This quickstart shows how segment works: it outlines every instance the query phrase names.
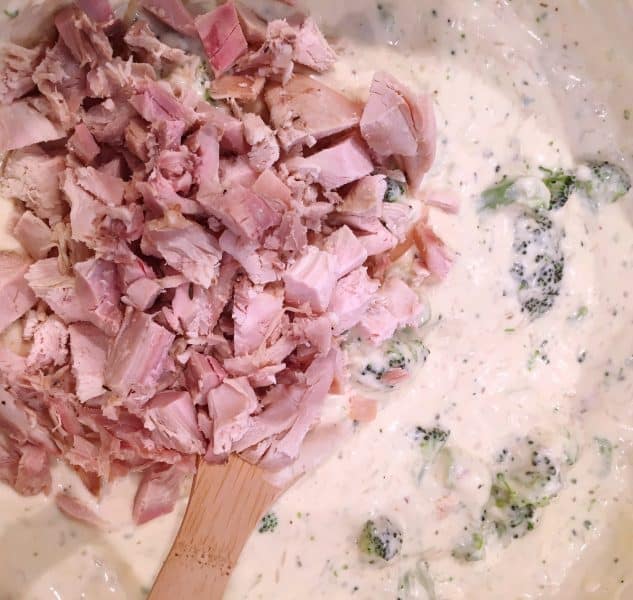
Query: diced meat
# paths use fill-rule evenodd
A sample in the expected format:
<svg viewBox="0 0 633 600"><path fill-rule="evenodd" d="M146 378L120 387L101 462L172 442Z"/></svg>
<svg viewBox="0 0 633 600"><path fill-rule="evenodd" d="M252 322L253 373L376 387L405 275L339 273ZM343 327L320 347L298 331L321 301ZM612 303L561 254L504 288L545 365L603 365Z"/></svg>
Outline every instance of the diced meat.
<svg viewBox="0 0 633 600"><path fill-rule="evenodd" d="M14 150L42 142L57 140L65 137L65 132L62 127L54 123L29 104L27 100L18 100L8 105L0 105L0 152L4 153L10 150Z"/></svg>
<svg viewBox="0 0 633 600"><path fill-rule="evenodd" d="M359 267L338 281L335 288L328 310L334 315L336 322L334 329L334 334L339 335L355 326L360 321L367 311L374 293L378 290L379 285L377 281L369 278L365 267Z"/></svg>
<svg viewBox="0 0 633 600"><path fill-rule="evenodd" d="M276 208L280 213L291 206L292 198L292 194L290 190L276 174L272 169L265 169L259 176L251 187L252 191L265 200L270 205Z"/></svg>
<svg viewBox="0 0 633 600"><path fill-rule="evenodd" d="M163 82L158 82L149 80L145 80L139 88L139 92L131 97L129 102L147 122L153 123L160 121L181 121L187 125L189 125L197 120L197 116L194 110L182 103L177 99L167 84Z"/></svg>
<svg viewBox="0 0 633 600"><path fill-rule="evenodd" d="M242 71L254 70L260 75L279 78L285 84L289 81L292 75L295 62L306 66L318 72L322 72L330 68L336 59L336 55L327 42L312 19L307 17L299 27L292 26L285 20L274 20L268 23L264 42L259 49L248 54L238 63L237 68Z"/></svg>
<svg viewBox="0 0 633 600"><path fill-rule="evenodd" d="M384 203L382 210L382 221L387 229L401 242L405 240L411 228L412 224L413 209L408 205L400 203Z"/></svg>
<svg viewBox="0 0 633 600"><path fill-rule="evenodd" d="M0 255L0 332L4 331L9 325L24 315L35 303L36 299L25 278L29 265L27 261L19 255L5 253Z"/></svg>
<svg viewBox="0 0 633 600"><path fill-rule="evenodd" d="M270 120L276 131L281 146L287 151L297 146L312 146L318 140L347 130L357 126L360 120L361 111L354 102L321 82L303 75L294 75L285 86L276 85L268 88L265 93L265 100L270 112Z"/></svg>
<svg viewBox="0 0 633 600"><path fill-rule="evenodd" d="M317 313L324 312L328 307L337 280L337 262L334 256L313 246L308 246L304 254L291 266L287 269L283 276L285 287L286 302L295 306L307 305L313 311Z"/></svg>
<svg viewBox="0 0 633 600"><path fill-rule="evenodd" d="M226 152L238 154L243 154L248 151L248 147L244 138L244 132L243 123L238 119L232 116L227 112L219 107L215 107L205 103L202 105L203 111L199 105L198 110L202 113L208 124L214 126L217 130L220 142L220 148Z"/></svg>
<svg viewBox="0 0 633 600"><path fill-rule="evenodd" d="M418 149L416 154L412 156L402 156L401 161L402 167L405 172L412 190L417 190L420 186L424 176L430 169L435 159L437 130L433 101L429 95L416 96L410 96L413 117L416 128L418 143ZM407 94L411 93L406 89Z"/></svg>
<svg viewBox="0 0 633 600"><path fill-rule="evenodd" d="M240 186L250 188L254 184L257 179L258 175L250 163L246 156L236 156L234 157L221 157L219 163L219 173L221 188L226 189L230 189L235 186ZM220 193L221 190L212 190L216 194Z"/></svg>
<svg viewBox="0 0 633 600"><path fill-rule="evenodd" d="M196 201L179 194L175 191L173 183L163 176L159 170L155 169L149 177L147 181L141 181L136 183L136 188L143 197L147 214L146 217L158 217L168 213L181 213L184 215L202 215L202 209Z"/></svg>
<svg viewBox="0 0 633 600"><path fill-rule="evenodd" d="M108 261L94 258L74 265L74 270L76 277L76 290L78 298L88 316L89 321L110 336L114 336L118 332L122 319L122 313L120 307L120 299L121 293L118 286L116 265Z"/></svg>
<svg viewBox="0 0 633 600"><path fill-rule="evenodd" d="M88 316L77 296L75 278L61 273L57 258L48 258L36 262L31 265L25 275L30 288L37 297L45 301L57 316L67 323L88 320Z"/></svg>
<svg viewBox="0 0 633 600"><path fill-rule="evenodd" d="M196 31L193 20L191 15L181 0L140 0L140 5L176 31L186 36L192 37L196 37Z"/></svg>
<svg viewBox="0 0 633 600"><path fill-rule="evenodd" d="M146 406L144 426L152 432L152 437L163 446L187 454L203 454L205 449L202 436L198 429L196 413L193 402L189 393L185 391L164 391L154 396Z"/></svg>
<svg viewBox="0 0 633 600"><path fill-rule="evenodd" d="M107 61L111 60L113 56L112 48L106 35L85 13L71 6L63 9L56 15L54 21L60 37L76 61L82 66L96 63L102 60Z"/></svg>
<svg viewBox="0 0 633 600"><path fill-rule="evenodd" d="M387 187L386 179L384 175L370 175L361 179L355 183L350 191L345 197L343 202L336 207L338 211L355 216L368 217L381 217L383 212L383 200Z"/></svg>
<svg viewBox="0 0 633 600"><path fill-rule="evenodd" d="M106 523L98 514L77 498L68 492L60 492L55 497L55 502L59 510L67 516L73 519L98 528L106 528Z"/></svg>
<svg viewBox="0 0 633 600"><path fill-rule="evenodd" d="M363 225L364 233L358 237L359 242L364 246L368 256L373 256L381 254L395 247L398 243L398 239L377 219L372 219Z"/></svg>
<svg viewBox="0 0 633 600"><path fill-rule="evenodd" d="M48 49L44 57L35 70L32 77L43 97L34 99L42 102L32 105L54 122L59 122L66 131L76 123L81 104L88 92L86 85L86 74L74 58L65 43L60 39L53 47Z"/></svg>
<svg viewBox="0 0 633 600"><path fill-rule="evenodd" d="M26 371L26 363L25 358L15 353L4 346L0 346L0 382L7 384L11 381L17 380L15 379Z"/></svg>
<svg viewBox="0 0 633 600"><path fill-rule="evenodd" d="M78 6L94 21L98 23L108 23L114 19L114 15L109 0L77 0Z"/></svg>
<svg viewBox="0 0 633 600"><path fill-rule="evenodd" d="M6 41L0 47L0 104L7 105L29 93L35 86L32 76L34 69L41 59L44 51L43 45L38 45L33 48L26 48Z"/></svg>
<svg viewBox="0 0 633 600"><path fill-rule="evenodd" d="M151 221L146 224L142 240L143 251L147 254L163 258L173 268L180 272L190 281L208 288L218 276L218 270L221 254L213 237L201 226L193 221L186 219L176 212L168 211L163 219Z"/></svg>
<svg viewBox="0 0 633 600"><path fill-rule="evenodd" d="M402 84L384 72L377 72L371 85L369 98L362 115L360 124L361 132L365 140L375 153L380 156L389 156L394 155L402 157L403 166L412 188L416 190L421 182L423 176L430 167L435 157L436 128L432 100L426 96L416 96Z"/></svg>
<svg viewBox="0 0 633 600"><path fill-rule="evenodd" d="M205 14L195 18L195 26L201 39L210 64L216 77L227 71L248 48L247 42L242 31L235 6L232 2L228 2Z"/></svg>
<svg viewBox="0 0 633 600"><path fill-rule="evenodd" d="M336 54L327 42L313 19L309 17L304 20L297 33L294 45L293 60L314 70L320 73L326 71L333 65L336 60Z"/></svg>
<svg viewBox="0 0 633 600"><path fill-rule="evenodd" d="M156 280L144 277L141 277L129 285L126 291L124 298L127 302L138 310L145 311L152 307L157 299L163 288Z"/></svg>
<svg viewBox="0 0 633 600"><path fill-rule="evenodd" d="M127 314L120 331L109 349L105 372L105 385L120 396L125 396L133 389L143 394L151 393L162 373L167 355L175 336L152 320L149 314L132 311Z"/></svg>
<svg viewBox="0 0 633 600"><path fill-rule="evenodd" d="M123 202L123 197L125 193L125 183L122 179L107 172L89 167L76 169L75 174L78 185L97 199L104 204L111 207L120 206Z"/></svg>
<svg viewBox="0 0 633 600"><path fill-rule="evenodd" d="M122 246L125 240L136 240L141 236L143 215L140 205L132 204L128 205L116 204L118 197L116 188L109 188L107 183L99 185L100 178L94 177L95 171L90 168L67 169L62 178L62 188L71 207L70 216L73 238L104 254L125 254L125 250ZM106 182L105 174L100 173Z"/></svg>
<svg viewBox="0 0 633 600"><path fill-rule="evenodd" d="M36 371L45 369L51 366L59 367L66 363L68 355L68 328L56 317L52 316L47 318L46 320L35 327L32 344L28 355L26 361L27 368L31 371Z"/></svg>
<svg viewBox="0 0 633 600"><path fill-rule="evenodd" d="M267 25L266 21L259 16L256 12L241 2L236 2L236 8L243 33L248 43L256 45L261 44L265 41Z"/></svg>
<svg viewBox="0 0 633 600"><path fill-rule="evenodd" d="M82 119L91 133L99 143L118 145L123 141L124 133L130 121L137 113L133 106L126 101L109 98L102 102L91 107L82 114Z"/></svg>
<svg viewBox="0 0 633 600"><path fill-rule="evenodd" d="M307 228L300 215L293 211L287 211L283 214L281 222L277 228L267 237L264 243L266 248L286 253L290 256L298 256L305 248L308 244L307 232Z"/></svg>
<svg viewBox="0 0 633 600"><path fill-rule="evenodd" d="M422 261L426 268L439 279L445 278L451 268L453 261L453 256L441 239L435 233L432 228L421 220L414 228L413 232L414 236L414 240Z"/></svg>
<svg viewBox="0 0 633 600"><path fill-rule="evenodd" d="M450 213L455 213L459 212L461 200L459 195L451 190L432 189L426 191L423 196L423 200L427 205L439 208L445 212Z"/></svg>
<svg viewBox="0 0 633 600"><path fill-rule="evenodd" d="M216 127L210 123L206 123L192 136L187 141L188 146L191 151L196 153L199 159L195 167L194 178L199 190L207 191L217 189L219 181L219 147L218 132Z"/></svg>
<svg viewBox="0 0 633 600"><path fill-rule="evenodd" d="M279 262L275 253L270 251L260 250L258 242L253 242L238 237L229 230L225 230L220 237L219 242L221 249L237 260L246 272L253 283L258 284L264 284L272 282L278 279L278 271L282 266Z"/></svg>
<svg viewBox="0 0 633 600"><path fill-rule="evenodd" d="M353 395L350 399L349 404L349 415L351 419L361 422L369 422L375 420L377 413L377 402L374 398L369 398L357 395Z"/></svg>
<svg viewBox="0 0 633 600"><path fill-rule="evenodd" d="M338 278L343 277L364 263L368 255L363 245L348 226L343 225L327 237L324 242L324 249L335 257L337 262L336 274Z"/></svg>
<svg viewBox="0 0 633 600"><path fill-rule="evenodd" d="M303 391L299 388L280 384L271 389L262 400L262 404L266 407L260 414L253 417L248 431L233 447L234 452L241 452L263 441L286 431L293 425L297 418L299 404Z"/></svg>
<svg viewBox="0 0 633 600"><path fill-rule="evenodd" d="M20 448L21 456L19 460L14 488L20 494L24 496L32 496L41 493L49 494L52 486L52 479L50 469L50 461L49 456L42 448L27 444Z"/></svg>
<svg viewBox="0 0 633 600"><path fill-rule="evenodd" d="M243 280L235 286L233 305L234 337L235 356L252 353L260 347L272 333L279 323L283 314L283 295L280 290L263 290L251 284L247 280Z"/></svg>
<svg viewBox="0 0 633 600"><path fill-rule="evenodd" d="M422 307L417 294L398 278L389 278L375 296L366 314L362 319L359 328L361 335L376 345L390 338L398 328L410 325L415 326L419 324Z"/></svg>
<svg viewBox="0 0 633 600"><path fill-rule="evenodd" d="M206 356L196 352L193 352L188 360L185 372L185 380L187 384L187 388L194 394L194 399L199 404L203 399L206 401L207 394L212 389L220 385L226 376L226 372L218 361L211 356Z"/></svg>
<svg viewBox="0 0 633 600"><path fill-rule="evenodd" d="M370 147L380 156L402 155L407 156L416 155L418 146L416 136L415 126L411 109L401 90L400 85L390 76L383 72L378 72L374 76L370 89L369 98L363 112L360 124L362 135Z"/></svg>
<svg viewBox="0 0 633 600"><path fill-rule="evenodd" d="M79 157L85 164L92 164L95 158L99 155L100 149L94 138L84 123L78 123L73 134L68 141L68 146L69 150Z"/></svg>
<svg viewBox="0 0 633 600"><path fill-rule="evenodd" d="M208 289L201 286L185 283L177 287L172 303L172 311L176 322L171 326L177 330L181 327L187 337L196 338L207 336L211 333L216 324L221 312L218 306L219 298L215 298L215 285Z"/></svg>
<svg viewBox="0 0 633 600"><path fill-rule="evenodd" d="M252 147L248 153L248 158L251 164L256 171L261 172L271 168L277 161L280 155L279 145L272 130L264 122L260 116L253 113L245 113L242 118L244 126L244 136L247 142Z"/></svg>
<svg viewBox="0 0 633 600"><path fill-rule="evenodd" d="M308 157L296 157L285 161L289 171L311 176L322 186L327 190L335 189L369 175L373 170L373 163L363 143L356 138L352 136L328 148L322 150Z"/></svg>
<svg viewBox="0 0 633 600"><path fill-rule="evenodd" d="M72 371L76 384L76 396L82 402L86 402L104 393L104 374L107 351L108 341L103 332L91 324L81 323L69 325L70 346L72 361Z"/></svg>
<svg viewBox="0 0 633 600"><path fill-rule="evenodd" d="M34 147L13 152L8 156L4 169L3 176L0 180L0 191L4 197L21 201L40 218L54 222L58 221L65 211L59 188L58 177L64 168L64 158L60 156L50 156L35 145Z"/></svg>
<svg viewBox="0 0 633 600"><path fill-rule="evenodd" d="M184 51L179 48L171 47L159 40L146 22L141 19L132 24L126 33L124 39L126 43L140 59L152 65L156 70L160 71L165 62L172 65L185 65L192 59Z"/></svg>
<svg viewBox="0 0 633 600"><path fill-rule="evenodd" d="M140 525L160 516L171 512L181 495L185 478L193 469L186 464L166 465L159 464L146 470L140 483L135 497L132 512L135 524Z"/></svg>
<svg viewBox="0 0 633 600"><path fill-rule="evenodd" d="M262 77L256 77L248 75L223 75L211 82L210 93L212 98L216 100L224 100L233 99L237 101L246 103L255 101L261 93L264 87L265 79Z"/></svg>
<svg viewBox="0 0 633 600"><path fill-rule="evenodd" d="M260 464L266 468L275 469L285 466L297 458L302 443L306 435L318 420L323 404L334 378L335 364L335 354L332 350L328 355L315 359L305 372L305 390L301 399L297 418L288 432L283 436L273 442Z"/></svg>
<svg viewBox="0 0 633 600"><path fill-rule="evenodd" d="M231 231L236 235L251 240L261 239L266 230L279 224L281 217L265 201L250 190L240 185L235 185L221 193L215 194L198 194L198 200L208 213L218 219Z"/></svg>
<svg viewBox="0 0 633 600"><path fill-rule="evenodd" d="M293 57L295 40L297 35L296 29L283 20L278 19L268 22L266 29L265 40L258 50L249 53L240 60L236 66L237 71L252 71L261 76L279 78L285 84L290 80L294 67Z"/></svg>
<svg viewBox="0 0 633 600"><path fill-rule="evenodd" d="M307 344L319 354L327 354L330 350L332 346L332 336L333 334L332 319L330 315L322 315L315 318L303 317L295 317L292 324L293 330L299 339L301 339L303 344Z"/></svg>
<svg viewBox="0 0 633 600"><path fill-rule="evenodd" d="M257 398L246 377L234 378L225 378L221 385L209 391L208 396L209 413L213 422L213 453L217 455L231 451L233 444L241 439L249 428L251 419L250 415L258 408Z"/></svg>
<svg viewBox="0 0 633 600"><path fill-rule="evenodd" d="M48 429L39 423L36 414L20 400L0 386L0 431L22 446L27 442L45 449L49 452L56 454L58 451Z"/></svg>

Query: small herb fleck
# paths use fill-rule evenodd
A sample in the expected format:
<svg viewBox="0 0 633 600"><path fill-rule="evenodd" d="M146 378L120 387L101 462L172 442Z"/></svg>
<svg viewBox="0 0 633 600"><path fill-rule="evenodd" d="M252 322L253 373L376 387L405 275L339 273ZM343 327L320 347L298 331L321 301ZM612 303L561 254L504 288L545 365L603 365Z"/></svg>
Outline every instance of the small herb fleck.
<svg viewBox="0 0 633 600"><path fill-rule="evenodd" d="M259 533L273 532L278 525L278 518L275 513L269 512L261 519L260 524L258 530Z"/></svg>
<svg viewBox="0 0 633 600"><path fill-rule="evenodd" d="M4 9L4 13L8 18L12 19L16 18L19 14L19 10L15 9L15 10Z"/></svg>

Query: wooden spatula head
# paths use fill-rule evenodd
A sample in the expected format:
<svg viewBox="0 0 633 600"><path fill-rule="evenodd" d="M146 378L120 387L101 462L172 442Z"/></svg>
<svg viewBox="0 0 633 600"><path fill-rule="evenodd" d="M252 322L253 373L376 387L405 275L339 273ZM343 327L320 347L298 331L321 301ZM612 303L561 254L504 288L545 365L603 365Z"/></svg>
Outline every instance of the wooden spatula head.
<svg viewBox="0 0 633 600"><path fill-rule="evenodd" d="M231 456L225 465L212 465L201 460L193 484L188 506L178 534L149 596L149 600L169 600L188 599L221 600L231 574L245 543L261 518L284 490L265 482L261 468L249 464L235 456Z"/></svg>

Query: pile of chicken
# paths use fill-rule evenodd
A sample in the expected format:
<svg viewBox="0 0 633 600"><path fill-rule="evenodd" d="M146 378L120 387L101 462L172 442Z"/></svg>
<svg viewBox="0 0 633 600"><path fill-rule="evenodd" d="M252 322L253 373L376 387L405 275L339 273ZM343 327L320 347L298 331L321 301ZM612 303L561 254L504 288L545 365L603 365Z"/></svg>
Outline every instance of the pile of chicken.
<svg viewBox="0 0 633 600"><path fill-rule="evenodd" d="M52 38L30 49L7 42L0 51L0 150L4 156L0 193L22 207L12 232L26 252L0 254L0 332L19 331L23 349L0 346L0 478L25 495L51 491L51 465L61 457L97 497L113 479L134 471L142 473L132 512L137 524L172 510L183 478L194 470L197 456L220 463L232 452L273 471L296 461L306 437L312 435L329 390L346 386L345 359L339 345L348 332L379 345L401 327L418 324L422 308L418 295L403 279L389 275L389 265L408 250L418 277L442 278L452 262L446 248L409 204L391 199L407 185L415 193L435 156L435 124L431 99L414 94L386 73L376 73L364 106L310 76L330 69L336 56L312 19L301 16L266 23L246 8L229 2L204 15L192 16L180 0L144 0L134 20L119 19L106 0L81 0L55 14ZM59 507L70 516L98 524L101 519L67 489L55 495ZM167 45L156 34L169 28L204 56Z"/></svg>

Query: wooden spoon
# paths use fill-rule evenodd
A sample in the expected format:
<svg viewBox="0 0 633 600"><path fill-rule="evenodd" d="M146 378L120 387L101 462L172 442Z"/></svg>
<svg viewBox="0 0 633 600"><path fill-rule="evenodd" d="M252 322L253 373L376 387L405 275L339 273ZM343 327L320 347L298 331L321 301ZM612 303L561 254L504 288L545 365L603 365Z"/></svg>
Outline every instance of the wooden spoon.
<svg viewBox="0 0 633 600"><path fill-rule="evenodd" d="M172 547L156 579L148 600L187 600L192 599L221 600L230 576L245 543L262 516L284 490L264 481L262 470L233 455L225 465L213 465L200 461L183 521Z"/></svg>

